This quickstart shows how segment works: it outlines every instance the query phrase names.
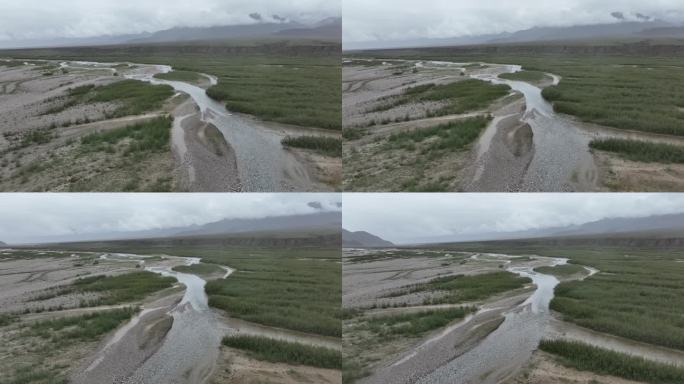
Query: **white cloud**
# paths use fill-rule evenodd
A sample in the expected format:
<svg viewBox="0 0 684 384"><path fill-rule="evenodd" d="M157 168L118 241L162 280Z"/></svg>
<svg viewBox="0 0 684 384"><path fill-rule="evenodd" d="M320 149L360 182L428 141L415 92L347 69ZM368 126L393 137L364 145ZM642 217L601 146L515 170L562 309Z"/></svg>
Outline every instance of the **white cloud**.
<svg viewBox="0 0 684 384"><path fill-rule="evenodd" d="M407 0L343 0L344 33L343 40L345 45L356 42L404 40L419 38L436 38L509 32L513 32L538 26L563 26L613 22L617 22L611 12L622 12L628 20L636 20L638 14L675 22L684 21L684 8L681 0L566 0L560 1L538 0L482 0L478 1L466 0L427 0L423 1Z"/></svg>
<svg viewBox="0 0 684 384"><path fill-rule="evenodd" d="M272 194L251 193L247 194L146 194L142 193L128 194L61 194L41 193L37 194L0 194L0 242L24 242L47 236L53 236L145 230L204 224L226 218L252 218L316 212L307 203L314 201L321 202L325 210L339 210L336 204L341 201L338 194L309 193L297 194L292 193Z"/></svg>
<svg viewBox="0 0 684 384"><path fill-rule="evenodd" d="M517 231L580 224L611 217L641 217L655 214L684 213L684 194L641 194L637 193L623 194L600 193L592 194L467 194L463 193L449 194L408 194L394 193L390 194L344 194L343 227L349 230L364 230L398 243L407 243L418 239L454 235L470 235L484 233Z"/></svg>
<svg viewBox="0 0 684 384"><path fill-rule="evenodd" d="M277 15L300 21L311 22L327 17L340 15L341 7L339 1L313 0L198 0L191 1L181 0L67 0L54 1L33 0L0 0L0 40L25 39L40 39L70 37L92 37L104 35L129 34L162 30L178 26L198 27L205 26L256 23L249 15L253 13L264 15L264 19L271 19L272 15Z"/></svg>

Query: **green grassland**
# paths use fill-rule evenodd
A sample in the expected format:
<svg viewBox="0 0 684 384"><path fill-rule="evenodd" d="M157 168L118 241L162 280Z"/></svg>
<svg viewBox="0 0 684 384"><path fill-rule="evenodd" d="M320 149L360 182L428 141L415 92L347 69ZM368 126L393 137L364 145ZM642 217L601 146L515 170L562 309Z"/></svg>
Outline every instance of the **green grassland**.
<svg viewBox="0 0 684 384"><path fill-rule="evenodd" d="M201 82L205 77L200 74L196 72L188 71L179 71L175 70L167 73L163 73L155 74L154 77L159 79L175 81L179 81L191 83L195 84Z"/></svg>
<svg viewBox="0 0 684 384"><path fill-rule="evenodd" d="M362 150L352 149L344 153L344 190L367 191L440 192L454 190L454 178L458 175L453 172L455 160L475 142L491 120L487 115L419 129L392 134L386 139L378 140L378 144ZM441 174L434 171L439 168L449 169L448 174Z"/></svg>
<svg viewBox="0 0 684 384"><path fill-rule="evenodd" d="M562 319L590 329L660 346L684 350L684 262L684 250L677 246L653 245L664 243L666 239L656 240L650 242L631 240L628 245L594 243L594 240L585 240L587 244L561 243L534 241L477 243L456 245L457 250L477 250L497 253L520 254L536 254L554 257L567 257L574 263L597 268L600 272L585 280L564 282L556 286L555 297L551 303L551 309L559 313Z"/></svg>
<svg viewBox="0 0 684 384"><path fill-rule="evenodd" d="M88 307L104 305L111 305L134 302L141 300L148 295L163 289L169 288L177 281L171 277L163 277L157 274L146 271L137 271L120 275L112 276L106 276L102 275L83 278L76 280L72 284L48 291L38 296L39 300L44 300L63 295L82 293L95 293L99 295L98 299L87 300L83 300L79 303L81 307Z"/></svg>
<svg viewBox="0 0 684 384"><path fill-rule="evenodd" d="M432 111L428 111L428 117L440 116L454 114L460 114L483 109L487 107L496 100L507 95L510 91L510 87L506 85L494 85L485 81L473 79L466 80L443 85L431 84L422 85L409 88L400 96L392 98L375 108L372 112L387 110L406 104L426 102L434 101L432 102L446 101L448 105Z"/></svg>
<svg viewBox="0 0 684 384"><path fill-rule="evenodd" d="M238 270L227 279L208 282L205 289L209 297L210 305L227 311L230 316L263 324L329 336L341 336L340 312L341 292L341 267L332 260L340 257L339 250L331 249L246 249L244 250L226 250L217 255L206 255L202 260L227 265Z"/></svg>
<svg viewBox="0 0 684 384"><path fill-rule="evenodd" d="M329 348L312 346L299 343L277 340L264 337L244 335L236 335L234 336L228 336L223 339L223 345L229 347L245 351L250 357L275 363L285 363L295 365L305 365L323 368L336 369L340 369L342 364L342 359L341 352Z"/></svg>
<svg viewBox="0 0 684 384"><path fill-rule="evenodd" d="M190 238L70 244L69 250L95 250L156 255L163 254L178 256L200 257L202 262L228 266L237 270L228 278L208 282L205 289L211 306L224 310L229 316L272 326L329 336L341 336L341 256L338 233L272 233Z"/></svg>
<svg viewBox="0 0 684 384"><path fill-rule="evenodd" d="M433 310L404 314L385 316L371 317L367 319L366 324L368 330L383 338L401 336L418 337L430 331L441 328L452 322L463 318L468 314L475 311L476 307L464 307L462 308L454 308Z"/></svg>
<svg viewBox="0 0 684 384"><path fill-rule="evenodd" d="M3 336L5 340L19 348L26 348L25 354L20 362L5 371L0 376L0 384L65 384L69 382L67 378L69 365L60 363L52 364L46 364L43 360L47 357L52 357L81 346L85 343L97 342L101 337L130 319L139 310L136 308L121 308L83 315L58 318L33 322L19 322L14 329Z"/></svg>
<svg viewBox="0 0 684 384"><path fill-rule="evenodd" d="M72 341L95 341L101 336L116 328L122 323L130 319L138 310L134 308L124 308L97 312L79 316L67 317L51 320L39 321L26 325L23 336L28 337L39 337L46 340L50 340L53 344L58 345Z"/></svg>
<svg viewBox="0 0 684 384"><path fill-rule="evenodd" d="M170 131L172 122L172 118L168 117L162 117L150 121L108 131L92 133L82 138L80 150L84 153L95 152L100 152L115 153L117 144L125 140L122 150L124 155L142 156L149 152L166 152L170 146Z"/></svg>
<svg viewBox="0 0 684 384"><path fill-rule="evenodd" d="M622 158L633 161L644 162L671 163L684 163L684 146L661 143L652 143L638 140L616 139L601 139L590 142L590 147L597 150L605 151L615 153Z"/></svg>
<svg viewBox="0 0 684 384"><path fill-rule="evenodd" d="M550 353L557 357L562 364L581 371L589 371L604 375L609 375L631 380L653 384L671 384L684 382L684 368L655 362L626 354L591 346L584 343L560 340L541 340L539 348L543 351Z"/></svg>
<svg viewBox="0 0 684 384"><path fill-rule="evenodd" d="M453 151L457 151L462 150L475 141L479 136L481 132L487 125L490 119L486 117L479 117L440 125L425 129L415 129L411 131L396 133L391 135L388 140L387 149L395 149L399 148L411 150L419 149L415 146L432 138L436 138L425 145L420 147L420 152L427 155L433 151L440 151L444 150Z"/></svg>
<svg viewBox="0 0 684 384"><path fill-rule="evenodd" d="M586 274L587 270L583 266L572 264L565 264L552 267L548 266L540 267L535 268L534 271L540 273L545 274L549 274L558 277L562 278L571 276L579 274Z"/></svg>
<svg viewBox="0 0 684 384"><path fill-rule="evenodd" d="M172 269L175 271L185 273L194 274L202 276L210 276L218 274L225 274L226 271L218 265L205 263L199 263L191 265L187 266L177 266Z"/></svg>
<svg viewBox="0 0 684 384"><path fill-rule="evenodd" d="M311 136L306 136L292 137L288 136L281 141L284 146L299 148L309 149L326 156L335 157L341 157L342 153L342 143L340 139L327 137Z"/></svg>
<svg viewBox="0 0 684 384"><path fill-rule="evenodd" d="M510 80L523 81L533 83L539 83L551 79L546 73L539 71L535 71L523 70L518 72L512 73L507 73L501 74L497 77Z"/></svg>
<svg viewBox="0 0 684 384"><path fill-rule="evenodd" d="M513 273L501 271L492 273L482 274L469 276L461 275L442 277L434 279L426 283L415 285L407 289L404 293L429 292L442 292L446 293L444 296L427 300L426 304L457 304L467 302L472 302L486 299L497 294L516 289L522 288L527 284L531 283L531 279L519 276Z"/></svg>
<svg viewBox="0 0 684 384"><path fill-rule="evenodd" d="M171 65L176 71L206 73L218 77L218 84L207 89L207 96L225 102L230 111L251 114L263 119L277 122L339 130L341 126L341 63L339 42L292 40L236 41L207 42L113 47L44 49L0 52L0 56L52 59L65 59L110 62L118 61L127 62Z"/></svg>
<svg viewBox="0 0 684 384"><path fill-rule="evenodd" d="M70 89L66 98L66 102L59 106L48 111L47 114L58 113L70 107L81 104L113 102L119 104L117 108L114 112L109 114L108 118L113 118L131 115L136 115L155 110L160 109L165 101L173 95L173 87L166 85L153 85L146 82L135 80L124 80L102 86L86 85Z"/></svg>
<svg viewBox="0 0 684 384"><path fill-rule="evenodd" d="M484 62L522 65L524 70L551 73L561 76L561 84L544 89L543 96L554 104L554 109L558 112L573 115L585 121L623 129L684 136L684 88L680 86L684 79L684 67L681 62L681 51L676 42L626 42L596 42L589 44L570 42L565 43L527 44L500 46L411 49L377 52L370 51L356 54L362 56L427 60L442 60L460 62Z"/></svg>
<svg viewBox="0 0 684 384"><path fill-rule="evenodd" d="M7 190L20 191L44 191L56 188L73 192L107 191L112 192L131 192L136 191L161 192L172 191L175 187L171 175L172 159L169 154L172 119L168 117L159 117L143 122L119 128L89 134L78 140L67 141L64 146L50 151L39 158L21 165L11 176L4 180ZM52 135L48 131L44 134L35 134L29 137L34 142L50 140Z"/></svg>

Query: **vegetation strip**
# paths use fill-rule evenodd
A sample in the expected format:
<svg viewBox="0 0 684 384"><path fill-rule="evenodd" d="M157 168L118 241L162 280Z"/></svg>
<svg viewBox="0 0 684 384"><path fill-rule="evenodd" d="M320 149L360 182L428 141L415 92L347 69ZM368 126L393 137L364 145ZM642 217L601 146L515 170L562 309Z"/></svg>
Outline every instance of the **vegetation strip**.
<svg viewBox="0 0 684 384"><path fill-rule="evenodd" d="M442 277L434 279L426 283L418 284L405 289L397 293L404 295L419 292L443 292L445 295L425 300L425 304L455 304L485 299L494 295L511 290L521 288L525 285L531 282L531 279L508 272L495 272L491 273L469 276L461 275Z"/></svg>
<svg viewBox="0 0 684 384"><path fill-rule="evenodd" d="M323 347L313 346L293 342L277 340L265 337L259 336L237 335L239 336L228 336L223 339L223 345L234 348L246 351L250 357L271 362L304 365L333 369L340 369L342 365L342 359L341 352L331 349Z"/></svg>
<svg viewBox="0 0 684 384"><path fill-rule="evenodd" d="M565 264L552 267L548 266L540 267L535 268L534 271L540 273L553 275L559 277L566 277L571 276L577 274L587 273L587 271L584 267L580 265L570 264Z"/></svg>
<svg viewBox="0 0 684 384"><path fill-rule="evenodd" d="M369 330L377 334L385 337L398 335L405 336L419 336L427 332L443 327L456 320L460 320L468 314L478 310L474 307L465 307L461 308L454 308L424 311L413 313L376 317L369 318L366 322Z"/></svg>
<svg viewBox="0 0 684 384"><path fill-rule="evenodd" d="M594 140L590 143L590 147L594 149L616 153L621 157L628 160L642 162L675 163L684 163L684 146L662 143L652 143L638 140L620 139L611 139Z"/></svg>
<svg viewBox="0 0 684 384"><path fill-rule="evenodd" d="M638 357L588 345L580 342L560 340L542 340L539 346L541 350L558 356L561 363L575 369L606 375L610 375L632 380L654 384L671 384L684 382L684 368L651 361Z"/></svg>
<svg viewBox="0 0 684 384"><path fill-rule="evenodd" d="M535 71L523 70L518 72L510 73L504 73L497 76L504 79L513 80L531 82L540 82L546 79L551 79L548 75L540 71Z"/></svg>
<svg viewBox="0 0 684 384"><path fill-rule="evenodd" d="M282 144L286 146L299 148L310 149L320 154L332 157L341 157L342 153L342 143L340 139L328 137L312 136L304 136L294 137L288 136L282 140Z"/></svg>

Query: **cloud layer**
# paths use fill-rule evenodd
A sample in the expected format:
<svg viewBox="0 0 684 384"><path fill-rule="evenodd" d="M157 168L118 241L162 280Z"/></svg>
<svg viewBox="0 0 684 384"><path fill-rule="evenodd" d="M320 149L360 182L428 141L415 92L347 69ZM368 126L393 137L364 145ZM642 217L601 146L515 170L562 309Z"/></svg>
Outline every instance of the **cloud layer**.
<svg viewBox="0 0 684 384"><path fill-rule="evenodd" d="M343 40L345 45L356 42L362 42L396 40L406 40L420 38L438 38L511 32L539 26L562 26L617 22L624 20L645 20L645 18L656 18L674 22L682 22L684 18L684 8L681 0L567 0L559 1L537 0L486 0L482 1L460 0L430 0L419 2L411 0L344 0L343 5L344 31Z"/></svg>
<svg viewBox="0 0 684 384"><path fill-rule="evenodd" d="M612 194L608 193L592 194L469 194L394 194L344 194L343 225L348 230L365 230L397 243L409 243L423 238L453 235L470 235L495 232L506 232L580 224L611 217L642 217L657 214L684 213L684 194Z"/></svg>
<svg viewBox="0 0 684 384"><path fill-rule="evenodd" d="M256 15L261 16L263 21L274 20L271 15L306 22L313 22L329 16L340 16L341 8L339 1L314 0L195 0L191 1L181 0L66 0L54 1L32 0L0 0L0 41L34 39L90 37L148 32L153 32L179 26L196 27L237 24L247 24L259 21Z"/></svg>
<svg viewBox="0 0 684 384"><path fill-rule="evenodd" d="M316 212L320 207L307 204L320 201L323 210L340 210L337 206L341 199L339 195L310 193L302 194L156 194L56 194L43 193L39 194L0 194L0 240L9 243L29 242L33 239L48 236L146 230L178 227L195 224L199 225L227 218L254 218Z"/></svg>

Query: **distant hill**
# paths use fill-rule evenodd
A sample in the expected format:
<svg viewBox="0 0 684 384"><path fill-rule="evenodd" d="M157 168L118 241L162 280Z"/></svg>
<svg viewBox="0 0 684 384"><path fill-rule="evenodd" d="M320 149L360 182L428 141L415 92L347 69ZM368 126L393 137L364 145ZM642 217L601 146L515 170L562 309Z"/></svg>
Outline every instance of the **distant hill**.
<svg viewBox="0 0 684 384"><path fill-rule="evenodd" d="M660 215L644 217L637 217L609 218L577 225L545 228L511 232L495 232L472 235L452 235L419 239L416 243L438 243L505 240L580 237L595 237L606 236L615 237L619 235L632 236L639 234L648 234L648 237L656 237L660 234L665 234L669 237L684 237L684 213Z"/></svg>
<svg viewBox="0 0 684 384"><path fill-rule="evenodd" d="M0 247L7 246L7 244L1 241L0 242Z"/></svg>
<svg viewBox="0 0 684 384"><path fill-rule="evenodd" d="M342 30L342 18L329 18L324 20L323 20L312 27L306 28L296 28L284 30L275 33L276 36L292 38L320 39L337 40L341 40Z"/></svg>
<svg viewBox="0 0 684 384"><path fill-rule="evenodd" d="M89 46L132 45L183 42L207 41L239 39L258 39L279 38L316 39L341 41L342 18L328 18L312 24L305 24L293 21L279 22L260 22L252 24L204 27L177 27L150 33L146 32L138 34L118 35L111 35L83 38L58 38L50 39L12 40L0 42L0 49L25 48L85 47Z"/></svg>
<svg viewBox="0 0 684 384"><path fill-rule="evenodd" d="M311 233L326 232L339 234L342 223L342 215L340 211L326 211L318 207L318 212L307 214L274 216L250 219L225 219L203 225L136 231L83 234L47 237L35 240L35 244L46 244L101 241L188 237L235 235L247 233L268 233L272 238L279 233Z"/></svg>
<svg viewBox="0 0 684 384"><path fill-rule="evenodd" d="M568 26L564 27L536 27L524 30L494 34L463 36L454 37L401 40L392 40L376 42L361 42L345 43L344 50L357 50L387 48L403 48L438 47L482 45L492 45L517 43L552 42L571 42L601 40L619 40L650 39L654 38L675 39L684 38L684 26L676 25L660 20L651 20L647 21L621 21L612 23Z"/></svg>
<svg viewBox="0 0 684 384"><path fill-rule="evenodd" d="M394 246L394 244L379 237L364 231L351 232L344 229L342 231L342 247L354 248L377 247L389 247Z"/></svg>
<svg viewBox="0 0 684 384"><path fill-rule="evenodd" d="M340 212L320 212L315 214L282 216L253 219L227 219L207 224L191 229L177 231L172 234L174 236L186 236L228 234L251 232L274 231L287 231L300 230L310 228L322 229L323 228L339 228L341 225L342 216Z"/></svg>

